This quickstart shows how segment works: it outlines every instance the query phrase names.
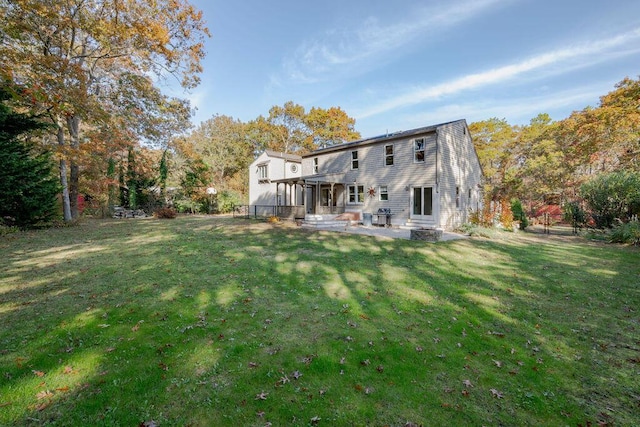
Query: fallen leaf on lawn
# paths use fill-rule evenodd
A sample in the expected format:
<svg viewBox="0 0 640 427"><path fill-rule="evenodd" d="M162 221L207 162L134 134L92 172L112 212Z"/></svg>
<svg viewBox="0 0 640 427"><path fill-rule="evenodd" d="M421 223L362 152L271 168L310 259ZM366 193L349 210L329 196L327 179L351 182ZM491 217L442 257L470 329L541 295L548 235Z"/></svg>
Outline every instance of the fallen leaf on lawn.
<svg viewBox="0 0 640 427"><path fill-rule="evenodd" d="M493 360L494 364L499 368L503 367L502 366L502 362L498 360Z"/></svg>
<svg viewBox="0 0 640 427"><path fill-rule="evenodd" d="M440 338L436 337L433 338L434 343L436 343L436 344L440 342L441 341Z"/></svg>
<svg viewBox="0 0 640 427"><path fill-rule="evenodd" d="M255 414L260 418L264 417L265 413L264 411L260 411Z"/></svg>
<svg viewBox="0 0 640 427"><path fill-rule="evenodd" d="M252 362L252 361L248 363L248 367L250 368L254 368L258 367L258 363L254 362Z"/></svg>
<svg viewBox="0 0 640 427"><path fill-rule="evenodd" d="M423 351L423 348L420 346L416 346L416 351L421 352Z"/></svg>
<svg viewBox="0 0 640 427"><path fill-rule="evenodd" d="M38 411L42 411L48 407L51 403L51 401L50 400L36 406L36 410Z"/></svg>
<svg viewBox="0 0 640 427"><path fill-rule="evenodd" d="M159 362L161 363L158 363L158 367L164 371L168 371L169 367L165 364L163 362Z"/></svg>
<svg viewBox="0 0 640 427"><path fill-rule="evenodd" d="M138 331L140 327L141 323L143 323L143 320L140 320L140 321L135 324L137 325L135 325L130 329L134 332Z"/></svg>
<svg viewBox="0 0 640 427"><path fill-rule="evenodd" d="M470 388L474 387L470 380L468 379L467 379L462 382L465 387Z"/></svg>
<svg viewBox="0 0 640 427"><path fill-rule="evenodd" d="M503 398L503 394L497 390L492 388L490 391L493 397L495 397L499 399L501 399Z"/></svg>
<svg viewBox="0 0 640 427"><path fill-rule="evenodd" d="M108 353L115 351L115 347L108 347L105 351Z"/></svg>
<svg viewBox="0 0 640 427"><path fill-rule="evenodd" d="M257 394L255 398L255 400L266 400L268 395L268 393L262 392L258 394Z"/></svg>
<svg viewBox="0 0 640 427"><path fill-rule="evenodd" d="M377 371L381 373L385 370L384 369L383 365L378 365L376 368Z"/></svg>
<svg viewBox="0 0 640 427"><path fill-rule="evenodd" d="M281 377L279 382L284 385L285 384L290 382L289 377L285 375L286 376Z"/></svg>
<svg viewBox="0 0 640 427"><path fill-rule="evenodd" d="M463 390L461 391L463 392L461 392L463 396L468 397L469 395L469 391L465 389Z"/></svg>
<svg viewBox="0 0 640 427"><path fill-rule="evenodd" d="M339 363L341 364L345 364L346 360L346 359L347 358L343 357L341 358Z"/></svg>
<svg viewBox="0 0 640 427"><path fill-rule="evenodd" d="M52 392L48 390L43 390L45 391L38 392L36 395L37 399L39 400L51 398L53 397L53 393Z"/></svg>
<svg viewBox="0 0 640 427"><path fill-rule="evenodd" d="M139 427L157 427L158 425L155 421L151 420L148 421L140 422Z"/></svg>
<svg viewBox="0 0 640 427"><path fill-rule="evenodd" d="M318 416L315 416L311 418L311 423L315 425L315 424L319 424L317 423L322 419Z"/></svg>
<svg viewBox="0 0 640 427"><path fill-rule="evenodd" d="M297 371L294 371L291 375L295 380L296 378L296 380L300 378L303 374L296 370Z"/></svg>
<svg viewBox="0 0 640 427"><path fill-rule="evenodd" d="M56 388L56 391L65 392L69 390L69 387L67 386L63 386L65 387Z"/></svg>
<svg viewBox="0 0 640 427"><path fill-rule="evenodd" d="M39 376L37 377L42 377L46 374L44 372L36 370L33 370L34 375Z"/></svg>
<svg viewBox="0 0 640 427"><path fill-rule="evenodd" d="M4 407L8 406L12 404L12 402L2 402L4 403L0 403L0 408L3 407Z"/></svg>
<svg viewBox="0 0 640 427"><path fill-rule="evenodd" d="M367 366L370 365L370 361L371 360L367 359L362 361L359 363L363 366Z"/></svg>
<svg viewBox="0 0 640 427"><path fill-rule="evenodd" d="M67 366L64 367L63 372L65 374L70 374L74 373L74 371L72 367L67 365Z"/></svg>

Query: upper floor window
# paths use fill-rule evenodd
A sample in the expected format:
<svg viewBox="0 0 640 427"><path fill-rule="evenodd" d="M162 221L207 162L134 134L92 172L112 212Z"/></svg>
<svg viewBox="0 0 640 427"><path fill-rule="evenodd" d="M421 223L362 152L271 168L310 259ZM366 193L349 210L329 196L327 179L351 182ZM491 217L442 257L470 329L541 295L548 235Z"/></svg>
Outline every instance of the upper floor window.
<svg viewBox="0 0 640 427"><path fill-rule="evenodd" d="M417 162L424 162L425 160L425 140L424 138L421 138L414 140L414 161Z"/></svg>
<svg viewBox="0 0 640 427"><path fill-rule="evenodd" d="M358 159L358 151L352 151L351 154L351 169L358 169L359 164Z"/></svg>
<svg viewBox="0 0 640 427"><path fill-rule="evenodd" d="M318 158L316 157L317 158L313 158L313 174L318 174L319 170Z"/></svg>
<svg viewBox="0 0 640 427"><path fill-rule="evenodd" d="M268 180L268 164L260 164L262 165L258 165L258 171L257 169L258 179L259 181L266 180Z"/></svg>
<svg viewBox="0 0 640 427"><path fill-rule="evenodd" d="M385 145L384 148L385 157L384 162L385 166L389 166L394 164L394 146L392 145Z"/></svg>
<svg viewBox="0 0 640 427"><path fill-rule="evenodd" d="M455 200L456 208L459 209L461 208L460 197L460 187L456 186L455 193Z"/></svg>
<svg viewBox="0 0 640 427"><path fill-rule="evenodd" d="M348 204L364 204L364 185L348 185Z"/></svg>

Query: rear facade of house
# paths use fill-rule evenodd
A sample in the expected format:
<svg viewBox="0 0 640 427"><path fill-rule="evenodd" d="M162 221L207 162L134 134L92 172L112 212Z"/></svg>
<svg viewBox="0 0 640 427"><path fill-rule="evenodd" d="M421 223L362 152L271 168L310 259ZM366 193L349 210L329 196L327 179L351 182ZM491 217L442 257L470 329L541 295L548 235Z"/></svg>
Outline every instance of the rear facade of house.
<svg viewBox="0 0 640 427"><path fill-rule="evenodd" d="M480 209L482 200L481 189L482 172L465 119L331 146L304 155L299 159L278 153L266 152L250 166L250 204L275 201L275 212L288 212L291 216L316 225L342 220L362 220L368 217L375 223L383 222L395 226L453 229L469 220L469 214ZM275 164L296 164L300 160L301 174L285 176L271 173ZM390 212L390 216L377 216L379 212ZM269 165L269 176L265 177L265 165Z"/></svg>
<svg viewBox="0 0 640 427"><path fill-rule="evenodd" d="M470 212L480 209L482 172L465 119L452 122L346 143L317 150L302 157L302 177L305 183L305 201L307 215L319 219L341 211L358 213L362 219L367 212L374 215L383 208L391 213L390 221L392 225L452 229L468 221Z"/></svg>

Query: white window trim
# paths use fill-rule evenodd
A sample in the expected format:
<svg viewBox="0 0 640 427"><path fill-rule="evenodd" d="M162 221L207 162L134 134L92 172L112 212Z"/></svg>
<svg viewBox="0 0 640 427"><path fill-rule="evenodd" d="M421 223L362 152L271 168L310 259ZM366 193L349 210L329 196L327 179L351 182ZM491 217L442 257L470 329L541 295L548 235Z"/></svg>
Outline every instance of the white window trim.
<svg viewBox="0 0 640 427"><path fill-rule="evenodd" d="M383 166L387 167L394 166L395 162L395 149L394 144L385 144L383 147ZM387 158L391 156L392 162L391 164L387 164ZM387 147L391 147L391 149L392 153L388 155L387 152Z"/></svg>
<svg viewBox="0 0 640 427"><path fill-rule="evenodd" d="M351 170L355 170L359 169L359 163L358 152L357 150L353 150L352 152L351 150L351 159L350 157ZM354 166L355 163L355 168ZM355 158L354 156L355 154Z"/></svg>
<svg viewBox="0 0 640 427"><path fill-rule="evenodd" d="M426 161L426 138L422 137L423 138L417 138L413 140L413 162L416 163L425 163ZM416 143L420 140L422 140L422 150L421 150L417 150ZM422 151L423 155L422 156L422 160L418 160L417 157L417 153L419 152Z"/></svg>
<svg viewBox="0 0 640 427"><path fill-rule="evenodd" d="M365 195L364 194L364 185L362 184L349 184L351 185L347 185L347 204L350 205L360 205L364 204ZM351 202L350 199L351 193L351 189L355 189L355 202ZM358 188L362 188L362 193L358 192ZM360 201L359 195L362 194L362 198Z"/></svg>
<svg viewBox="0 0 640 427"><path fill-rule="evenodd" d="M378 196L379 201L388 202L389 200L389 189L388 185L380 185L378 188ZM386 199L386 200L382 198L383 194L385 194L387 198ZM382 190L384 187L386 190L384 193Z"/></svg>
<svg viewBox="0 0 640 427"><path fill-rule="evenodd" d="M269 180L269 164L267 163L257 164L257 168L258 182L268 182Z"/></svg>

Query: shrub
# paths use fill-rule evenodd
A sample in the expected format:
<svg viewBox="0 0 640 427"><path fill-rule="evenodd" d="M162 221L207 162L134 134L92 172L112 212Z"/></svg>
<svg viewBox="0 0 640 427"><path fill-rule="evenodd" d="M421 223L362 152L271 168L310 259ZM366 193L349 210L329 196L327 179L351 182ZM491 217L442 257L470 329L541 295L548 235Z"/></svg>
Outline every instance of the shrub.
<svg viewBox="0 0 640 427"><path fill-rule="evenodd" d="M505 230L513 231L514 217L510 204L504 199L500 201L500 222Z"/></svg>
<svg viewBox="0 0 640 427"><path fill-rule="evenodd" d="M563 216L564 220L570 223L574 229L574 233L585 225L587 220L587 216L585 211L577 201L573 201L566 204L563 209Z"/></svg>
<svg viewBox="0 0 640 427"><path fill-rule="evenodd" d="M511 199L511 212L512 210L514 220L520 222L520 229L524 230L529 225L525 212L519 199Z"/></svg>
<svg viewBox="0 0 640 427"><path fill-rule="evenodd" d="M610 242L615 243L630 243L634 245L640 245L640 222L636 220L625 223L621 223L614 227L610 235Z"/></svg>
<svg viewBox="0 0 640 427"><path fill-rule="evenodd" d="M155 212L154 215L156 218L163 219L172 219L176 218L177 214L177 212L174 208L168 207L163 207Z"/></svg>
<svg viewBox="0 0 640 427"><path fill-rule="evenodd" d="M591 210L591 213L597 227L602 228L611 228L614 224L615 219L619 219L623 221L629 219L632 214L637 213L640 208L640 173L624 171L598 175L590 181L582 185L580 189L580 194L584 199Z"/></svg>
<svg viewBox="0 0 640 427"><path fill-rule="evenodd" d="M240 195L233 191L223 190L217 194L217 211L220 213L232 213L234 206L242 204L242 200Z"/></svg>

